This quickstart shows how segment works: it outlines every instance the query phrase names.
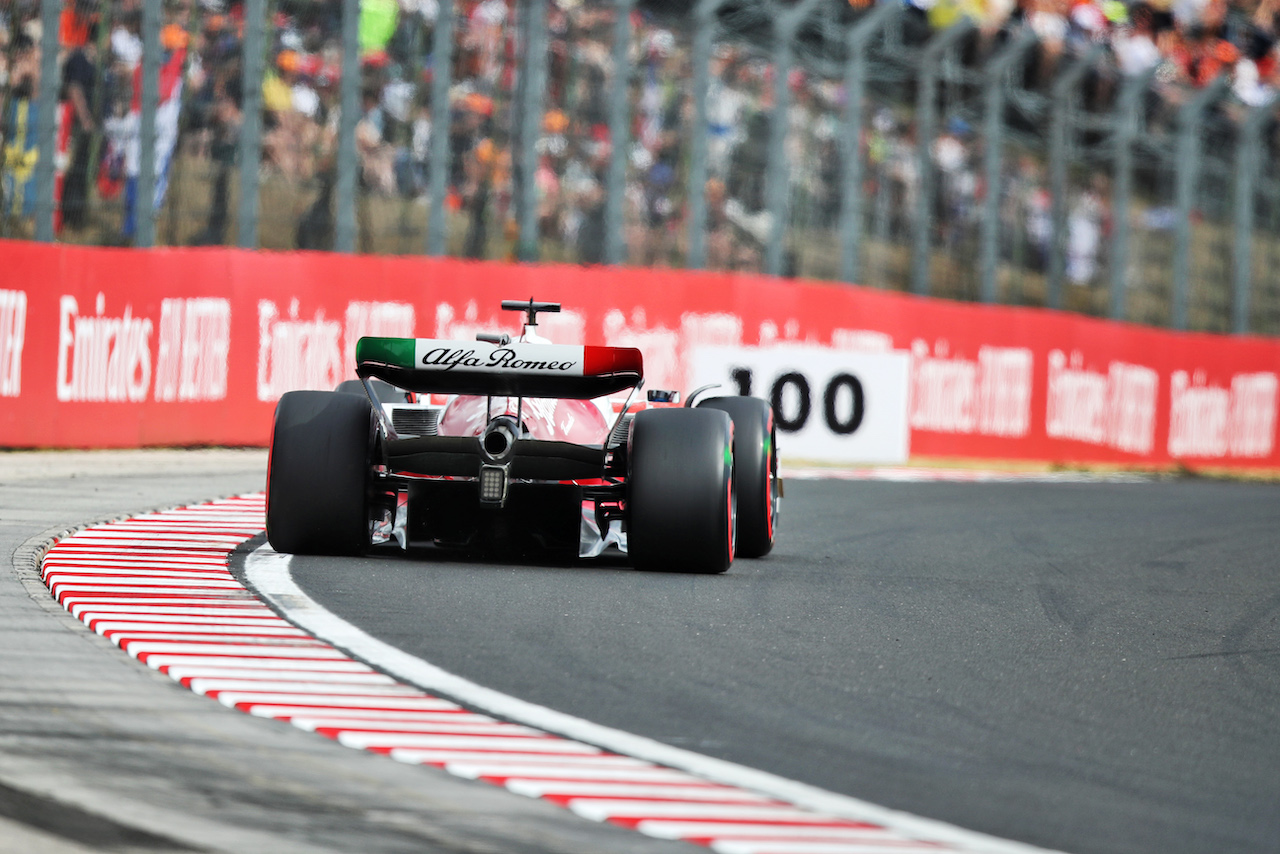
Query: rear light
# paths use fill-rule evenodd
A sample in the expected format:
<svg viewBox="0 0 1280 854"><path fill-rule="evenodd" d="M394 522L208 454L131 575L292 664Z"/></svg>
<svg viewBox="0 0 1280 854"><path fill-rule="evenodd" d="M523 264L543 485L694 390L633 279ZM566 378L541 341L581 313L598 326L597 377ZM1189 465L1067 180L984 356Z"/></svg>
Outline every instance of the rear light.
<svg viewBox="0 0 1280 854"><path fill-rule="evenodd" d="M507 467L483 465L480 470L479 483L481 503L500 506L504 505L507 491Z"/></svg>

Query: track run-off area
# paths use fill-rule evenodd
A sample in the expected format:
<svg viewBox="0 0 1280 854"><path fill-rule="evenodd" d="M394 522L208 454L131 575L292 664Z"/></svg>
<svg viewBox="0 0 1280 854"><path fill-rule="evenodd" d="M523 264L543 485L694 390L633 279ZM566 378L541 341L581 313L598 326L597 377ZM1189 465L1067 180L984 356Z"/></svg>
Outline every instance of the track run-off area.
<svg viewBox="0 0 1280 854"><path fill-rule="evenodd" d="M114 499L128 519L80 527L107 512L60 520L82 530L59 540L43 562L43 582L76 619L36 633L60 642L90 628L148 668L103 645L83 649L164 701L157 714L201 742L165 794L189 821L169 832L154 816L85 791L58 796L29 732L3 734L28 762L0 761L0 818L24 796L76 803L87 817L80 842L92 842L94 818L111 822L111 833L150 833L175 849L252 850L221 826L234 821L268 850L348 850L357 833L365 850L516 851L711 850L760 854L908 851L1259 851L1280 849L1280 744L1274 724L1280 693L1280 486L1203 480L929 473L911 470L861 473L790 472L778 545L771 555L710 577L634 572L621 559L564 565L517 558L498 561L430 550L357 559L281 557L260 546L261 499L253 492L145 515L175 494L173 483ZM242 786L243 803L186 797L202 751L216 755L220 739L229 743L209 779ZM172 763L136 750L120 776L172 773ZM5 691L6 731L24 714L21 691ZM69 749L47 764L73 770L79 759ZM341 765L350 775L338 785L327 778ZM21 484L4 492L6 502L21 501Z"/></svg>

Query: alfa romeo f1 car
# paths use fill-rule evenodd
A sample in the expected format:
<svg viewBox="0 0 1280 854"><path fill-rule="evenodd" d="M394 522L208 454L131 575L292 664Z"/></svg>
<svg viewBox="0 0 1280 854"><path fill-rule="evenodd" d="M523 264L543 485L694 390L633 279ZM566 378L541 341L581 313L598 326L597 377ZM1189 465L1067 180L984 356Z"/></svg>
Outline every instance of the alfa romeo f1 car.
<svg viewBox="0 0 1280 854"><path fill-rule="evenodd" d="M735 556L762 557L774 547L781 497L773 414L768 402L753 397L697 397L709 389L697 389L680 407L678 392L649 390L643 403L631 406L644 384L641 352L629 347L551 345L536 336L537 314L560 311L559 303L503 300L502 309L525 312L523 332L516 341L504 334L479 334L476 341L365 337L356 344L357 377L334 391L292 391L280 398L274 418L267 483L267 534L273 549L286 553L354 555L378 546L545 550L568 557L591 558L614 546L641 569L712 573L727 571ZM610 398L628 394L619 408Z"/></svg>

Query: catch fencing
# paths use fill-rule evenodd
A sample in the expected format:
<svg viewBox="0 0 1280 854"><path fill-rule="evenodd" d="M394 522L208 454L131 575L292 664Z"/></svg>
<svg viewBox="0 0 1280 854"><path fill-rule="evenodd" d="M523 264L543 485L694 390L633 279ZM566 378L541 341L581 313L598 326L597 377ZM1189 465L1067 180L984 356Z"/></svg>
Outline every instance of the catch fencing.
<svg viewBox="0 0 1280 854"><path fill-rule="evenodd" d="M1177 329L1274 335L1280 332L1280 181L1274 93L1223 74L1184 85L1171 77L1169 56L1137 74L1120 66L1110 43L1089 34L1050 46L1027 24L980 25L963 18L944 27L914 6L891 2L861 7L846 0L647 2L636 0L444 0L419 4L245 0L241 19L213 4L143 2L136 19L120 3L11 3L6 58L2 237L139 247L208 245L720 270L833 280L963 300L1056 308ZM79 54L85 114L59 68Z"/></svg>

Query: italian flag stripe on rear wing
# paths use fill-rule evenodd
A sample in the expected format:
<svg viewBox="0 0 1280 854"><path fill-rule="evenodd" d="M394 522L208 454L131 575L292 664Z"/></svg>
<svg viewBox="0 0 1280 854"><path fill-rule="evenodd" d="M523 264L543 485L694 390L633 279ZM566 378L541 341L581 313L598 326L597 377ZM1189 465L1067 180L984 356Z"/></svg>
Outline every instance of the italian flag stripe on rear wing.
<svg viewBox="0 0 1280 854"><path fill-rule="evenodd" d="M357 341L356 354L357 364L374 363L388 365L412 370L414 360L414 351L415 339L406 338L363 337Z"/></svg>
<svg viewBox="0 0 1280 854"><path fill-rule="evenodd" d="M633 374L637 379L643 374L643 363L641 351L634 348L595 346L586 346L582 348L584 352L584 373L591 376L624 375Z"/></svg>

